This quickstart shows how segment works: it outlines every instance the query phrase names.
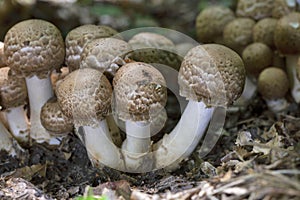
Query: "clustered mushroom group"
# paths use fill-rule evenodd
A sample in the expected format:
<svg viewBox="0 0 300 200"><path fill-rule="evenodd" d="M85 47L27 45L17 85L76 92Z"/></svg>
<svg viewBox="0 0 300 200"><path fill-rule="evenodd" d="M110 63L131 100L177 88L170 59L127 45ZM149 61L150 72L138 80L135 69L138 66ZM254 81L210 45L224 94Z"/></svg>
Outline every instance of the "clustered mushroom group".
<svg viewBox="0 0 300 200"><path fill-rule="evenodd" d="M68 133L73 132L80 138L87 150L90 159L95 166L105 165L122 171L133 172L143 172L162 168L175 169L179 163L193 152L206 130L216 108L221 107L225 108L233 104L240 96L249 101L257 88L273 111L280 111L286 108L287 102L284 97L289 89L290 81L292 94L296 102L300 101L299 81L297 75L298 58L297 54L300 48L300 14L296 12L294 1L258 1L240 0L235 13L229 9L221 6L208 7L199 14L196 20L197 38L201 45L177 44L171 39L157 33L141 32L126 40L115 30L107 26L97 25L82 25L70 31L64 39L59 31L52 23L38 19L25 20L14 25L7 33L0 51L0 100L1 112L0 135L0 149L4 149L11 155L34 142L55 145L60 144L61 138ZM170 66L178 71L177 83L180 95L188 101L179 121L172 131L166 133L155 143L150 137L163 127L167 117L165 106L168 98L166 76L152 63L158 63ZM176 54L176 47L180 53Z"/></svg>
<svg viewBox="0 0 300 200"><path fill-rule="evenodd" d="M290 102L286 99L289 90L292 98L296 103L300 103L300 83L297 74L297 69L299 68L298 55L300 48L300 19L299 6L296 0L267 0L263 1L251 0L240 0L237 2L236 11L222 6L214 6L204 9L198 16L196 22L196 28L198 40L204 43L211 42L222 44L236 51L242 58L244 62L247 76L246 81L245 88L241 97L236 104L242 104L249 103L253 98L256 91L264 98L269 109L275 113L286 111Z"/></svg>

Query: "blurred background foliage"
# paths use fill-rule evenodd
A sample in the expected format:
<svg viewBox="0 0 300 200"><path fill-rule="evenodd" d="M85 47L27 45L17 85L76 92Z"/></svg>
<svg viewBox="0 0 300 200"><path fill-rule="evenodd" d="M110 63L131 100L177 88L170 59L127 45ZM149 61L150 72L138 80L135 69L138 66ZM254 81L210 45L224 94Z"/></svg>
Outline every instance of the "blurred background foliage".
<svg viewBox="0 0 300 200"><path fill-rule="evenodd" d="M124 31L133 28L155 26L173 29L181 32L193 37L195 36L194 22L197 15L201 10L209 5L216 4L221 4L229 7L234 8L237 0L0 0L0 40L3 41L5 34L10 27L19 21L31 18L35 18L44 19L53 23L61 30L64 36L72 29L82 24L101 24L110 26L119 31Z"/></svg>

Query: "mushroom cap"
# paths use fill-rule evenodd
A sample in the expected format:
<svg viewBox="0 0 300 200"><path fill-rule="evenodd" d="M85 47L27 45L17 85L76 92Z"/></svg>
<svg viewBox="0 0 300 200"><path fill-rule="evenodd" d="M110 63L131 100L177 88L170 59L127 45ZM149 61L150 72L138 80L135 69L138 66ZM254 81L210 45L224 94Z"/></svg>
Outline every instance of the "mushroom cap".
<svg viewBox="0 0 300 200"><path fill-rule="evenodd" d="M258 76L261 71L272 64L273 60L273 53L272 51L266 44L262 43L252 43L245 48L242 54L242 57L244 62L245 68L247 73L251 75Z"/></svg>
<svg viewBox="0 0 300 200"><path fill-rule="evenodd" d="M224 40L224 42L227 46L231 48L240 54L245 47L252 42L252 31L255 24L254 20L250 18L236 18L230 22L225 26L223 34Z"/></svg>
<svg viewBox="0 0 300 200"><path fill-rule="evenodd" d="M113 111L121 120L144 121L152 121L164 107L166 103L167 99L167 92L165 79L159 71L151 65L146 63L138 62L131 62L133 63L128 63L120 68L113 80L114 92Z"/></svg>
<svg viewBox="0 0 300 200"><path fill-rule="evenodd" d="M272 13L272 17L278 19L292 12L296 11L297 3L296 5L296 0L274 0L273 4Z"/></svg>
<svg viewBox="0 0 300 200"><path fill-rule="evenodd" d="M80 68L93 68L98 70L101 72L105 72L109 74L114 75L115 71L117 70L115 65L113 64L121 64L123 63L118 63L118 59L122 59L123 60L128 53L131 52L131 48L129 44L125 41L113 38L100 38L90 41L92 42L87 43L83 50L81 55Z"/></svg>
<svg viewBox="0 0 300 200"><path fill-rule="evenodd" d="M236 13L238 17L251 17L252 19L257 20L267 17L271 16L272 11L273 7L273 0L239 0L237 6Z"/></svg>
<svg viewBox="0 0 300 200"><path fill-rule="evenodd" d="M128 42L132 46L133 52L128 56L135 61L149 63L156 63L163 64L173 67L171 68L179 69L181 61L176 52L176 48L174 44L171 40L164 36L156 33L146 32L142 32L133 36Z"/></svg>
<svg viewBox="0 0 300 200"><path fill-rule="evenodd" d="M216 42L220 40L223 36L223 30L227 24L235 18L233 11L232 11L228 8L224 6L210 6L201 11L198 15L196 19L196 30L197 38L199 42L204 43Z"/></svg>
<svg viewBox="0 0 300 200"><path fill-rule="evenodd" d="M277 48L280 53L285 55L292 54L298 54L300 51L300 13L293 12L279 19L275 30L274 41Z"/></svg>
<svg viewBox="0 0 300 200"><path fill-rule="evenodd" d="M56 99L52 98L54 99L51 99L42 106L40 115L41 123L45 129L46 129L52 134L63 134L68 133L73 131L73 124L72 120L65 115L63 113Z"/></svg>
<svg viewBox="0 0 300 200"><path fill-rule="evenodd" d="M6 65L5 63L4 48L4 43L0 41L0 68L3 67L7 66Z"/></svg>
<svg viewBox="0 0 300 200"><path fill-rule="evenodd" d="M57 85L56 91L57 99L58 103L62 110L65 115L69 118L73 119L74 125L85 126L92 126L98 124L98 120L103 120L106 115L110 112L110 108L112 92L112 88L110 83L106 77L102 73L97 70L90 68L84 68L76 70L69 74L61 81Z"/></svg>
<svg viewBox="0 0 300 200"><path fill-rule="evenodd" d="M68 33L65 40L66 50L66 64L70 69L70 71L75 71L73 70L79 69L80 63L80 56L83 49L86 44L94 39L99 38L104 38L111 37L117 34L118 34L118 32L109 26L101 25L86 24L75 28Z"/></svg>
<svg viewBox="0 0 300 200"><path fill-rule="evenodd" d="M13 70L18 74L22 75L26 77L30 77L35 75L41 78L47 77L51 70L59 67L63 63L65 54L64 42L61 34L57 27L50 23L46 21L38 19L31 19L29 20L21 21L9 29L5 36L4 43L4 51L6 59L6 64Z"/></svg>
<svg viewBox="0 0 300 200"><path fill-rule="evenodd" d="M184 58L179 73L178 78L180 89L180 95L187 98L189 100L200 101L204 102L208 106L226 106L236 100L242 93L245 81L245 71L243 61L237 53L225 46L217 44L207 44L203 45L199 45L190 50Z"/></svg>
<svg viewBox="0 0 300 200"><path fill-rule="evenodd" d="M254 42L260 42L265 44L272 48L274 47L274 36L275 30L277 23L277 19L271 18L264 18L256 23L253 28L253 38Z"/></svg>
<svg viewBox="0 0 300 200"><path fill-rule="evenodd" d="M260 74L258 78L257 87L258 87L258 91L265 99L269 99L270 100L283 98L287 93L289 89L289 81L287 75L284 70L274 67L270 67L265 69L260 73Z"/></svg>
<svg viewBox="0 0 300 200"><path fill-rule="evenodd" d="M6 109L16 107L23 105L27 102L27 89L26 85L25 80L24 78L17 77L12 74L12 72L9 67L2 67L4 68L0 68L0 104L2 108L2 109Z"/></svg>

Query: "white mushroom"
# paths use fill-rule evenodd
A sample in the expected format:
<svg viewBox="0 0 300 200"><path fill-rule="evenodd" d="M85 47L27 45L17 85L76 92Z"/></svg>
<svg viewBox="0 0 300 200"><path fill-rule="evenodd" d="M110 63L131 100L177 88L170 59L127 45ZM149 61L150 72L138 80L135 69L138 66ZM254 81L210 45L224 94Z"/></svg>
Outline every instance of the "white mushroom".
<svg viewBox="0 0 300 200"><path fill-rule="evenodd" d="M5 36L4 43L4 52L6 59L6 64L13 70L16 75L25 77L28 92L30 111L30 121L31 125L30 132L30 137L39 143L46 142L50 144L57 144L60 142L54 138L51 138L49 134L40 123L40 112L41 108L47 100L53 96L53 92L50 79L50 72L54 69L58 68L63 62L65 53L64 42L60 32L54 25L43 20L35 19L31 19L29 20L21 21L8 30Z"/></svg>

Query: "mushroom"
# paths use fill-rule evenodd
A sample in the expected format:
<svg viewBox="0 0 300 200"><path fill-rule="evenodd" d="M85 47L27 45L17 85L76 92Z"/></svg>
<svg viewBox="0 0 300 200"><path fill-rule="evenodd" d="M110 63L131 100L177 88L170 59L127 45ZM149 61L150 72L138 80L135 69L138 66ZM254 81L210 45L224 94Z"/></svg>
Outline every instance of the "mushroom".
<svg viewBox="0 0 300 200"><path fill-rule="evenodd" d="M252 43L252 31L255 24L254 20L250 18L236 18L230 22L226 25L223 32L224 44L229 47L236 51L237 53L241 55L244 48L251 43Z"/></svg>
<svg viewBox="0 0 300 200"><path fill-rule="evenodd" d="M73 131L73 121L65 115L63 113L56 99L52 98L45 103L41 109L41 113L40 115L41 119L41 123L45 129L49 131L50 134L57 136L61 135L65 135Z"/></svg>
<svg viewBox="0 0 300 200"><path fill-rule="evenodd" d="M21 143L26 144L29 142L29 124L27 114L24 109L24 106L27 102L27 90L24 78L15 77L9 67L0 68L0 99L1 109L4 114L7 121L8 127L13 136Z"/></svg>
<svg viewBox="0 0 300 200"><path fill-rule="evenodd" d="M198 41L202 43L209 43L213 42L218 43L223 43L223 31L226 25L235 18L233 11L226 7L222 6L210 6L208 7L207 7L199 13L196 19L196 32Z"/></svg>
<svg viewBox="0 0 300 200"><path fill-rule="evenodd" d="M148 63L159 64L163 64L171 67L175 69L179 69L181 61L177 54L175 44L169 39L161 34L149 32L140 32L132 37L128 42L132 46L133 52L128 57L135 61Z"/></svg>
<svg viewBox="0 0 300 200"><path fill-rule="evenodd" d="M41 124L40 119L40 112L41 108L47 100L53 96L53 92L49 75L51 71L59 66L63 63L65 53L64 42L60 32L54 25L46 21L38 19L31 19L29 20L21 21L9 29L5 36L4 43L4 52L6 59L6 63L18 76L25 77L29 99L30 113L30 121L31 125L30 132L30 137L39 143L46 142L50 144L56 144L60 142L56 139L51 137Z"/></svg>
<svg viewBox="0 0 300 200"><path fill-rule="evenodd" d="M274 0L272 11L272 17L278 19L292 12L296 11L296 6L297 8L296 1L297 0Z"/></svg>
<svg viewBox="0 0 300 200"><path fill-rule="evenodd" d="M237 6L236 13L238 17L250 17L255 20L257 20L271 16L272 11L273 7L273 0L239 0Z"/></svg>
<svg viewBox="0 0 300 200"><path fill-rule="evenodd" d="M274 36L275 30L277 23L278 20L273 18L264 18L256 23L253 28L253 41L263 43L267 45L271 48L274 48L275 44L274 43Z"/></svg>
<svg viewBox="0 0 300 200"><path fill-rule="evenodd" d="M282 69L274 67L270 67L265 69L259 74L257 85L258 89L258 91L264 99L266 102L269 109L274 112L280 112L287 108L288 104L288 103L285 98L284 98L287 93L289 89L289 81L286 73Z"/></svg>
<svg viewBox="0 0 300 200"><path fill-rule="evenodd" d="M86 24L75 28L68 33L65 40L66 50L66 57L65 61L70 71L71 72L77 69L79 69L80 65L80 56L86 44L94 39L99 38L106 38L111 37L117 34L117 31L110 27L103 25L98 25Z"/></svg>
<svg viewBox="0 0 300 200"><path fill-rule="evenodd" d="M125 65L120 68L113 80L114 91L113 110L115 115L121 120L125 121L126 135L126 139L123 143L122 147L126 169L131 172L150 170L153 168L152 164L152 159L149 153L151 149L151 122L153 122L162 110L163 110L167 100L167 92L165 79L159 71L149 64L138 62L133 62Z"/></svg>
<svg viewBox="0 0 300 200"><path fill-rule="evenodd" d="M114 38L98 38L88 43L83 50L81 56L80 64L80 68L93 68L98 70L108 76L108 78L112 78L120 66L124 65L126 63L124 59L127 54L131 52L131 48L129 44L122 40Z"/></svg>
<svg viewBox="0 0 300 200"><path fill-rule="evenodd" d="M207 44L197 46L190 50L184 58L179 72L178 79L181 96L186 97L189 102L182 115L180 120L174 129L170 133L165 135L155 147L155 166L157 169L162 168L174 168L182 160L192 153L204 133L211 118L215 108L220 107L225 108L238 98L242 92L245 80L245 71L243 62L239 55L230 49L222 45L216 44Z"/></svg>
<svg viewBox="0 0 300 200"><path fill-rule="evenodd" d="M63 112L68 118L72 119L76 130L80 138L85 145L90 158L94 165L98 165L102 166L102 164L121 170L124 170L124 164L121 158L121 154L118 149L113 143L109 132L105 118L110 112L111 106L112 86L106 77L98 70L90 68L82 68L72 72L63 79L57 86L56 92L57 96L57 101Z"/></svg>
<svg viewBox="0 0 300 200"><path fill-rule="evenodd" d="M242 58L244 62L246 71L250 76L257 77L261 71L272 64L273 60L273 53L271 49L265 44L263 43L256 42L247 46L244 50L242 54Z"/></svg>
<svg viewBox="0 0 300 200"><path fill-rule="evenodd" d="M296 103L300 103L300 82L297 78L296 72L298 59L300 51L300 13L293 12L279 19L276 28L274 37L275 45L279 52L280 53L285 56L286 60L286 66L287 72L290 82L291 89L291 93Z"/></svg>

